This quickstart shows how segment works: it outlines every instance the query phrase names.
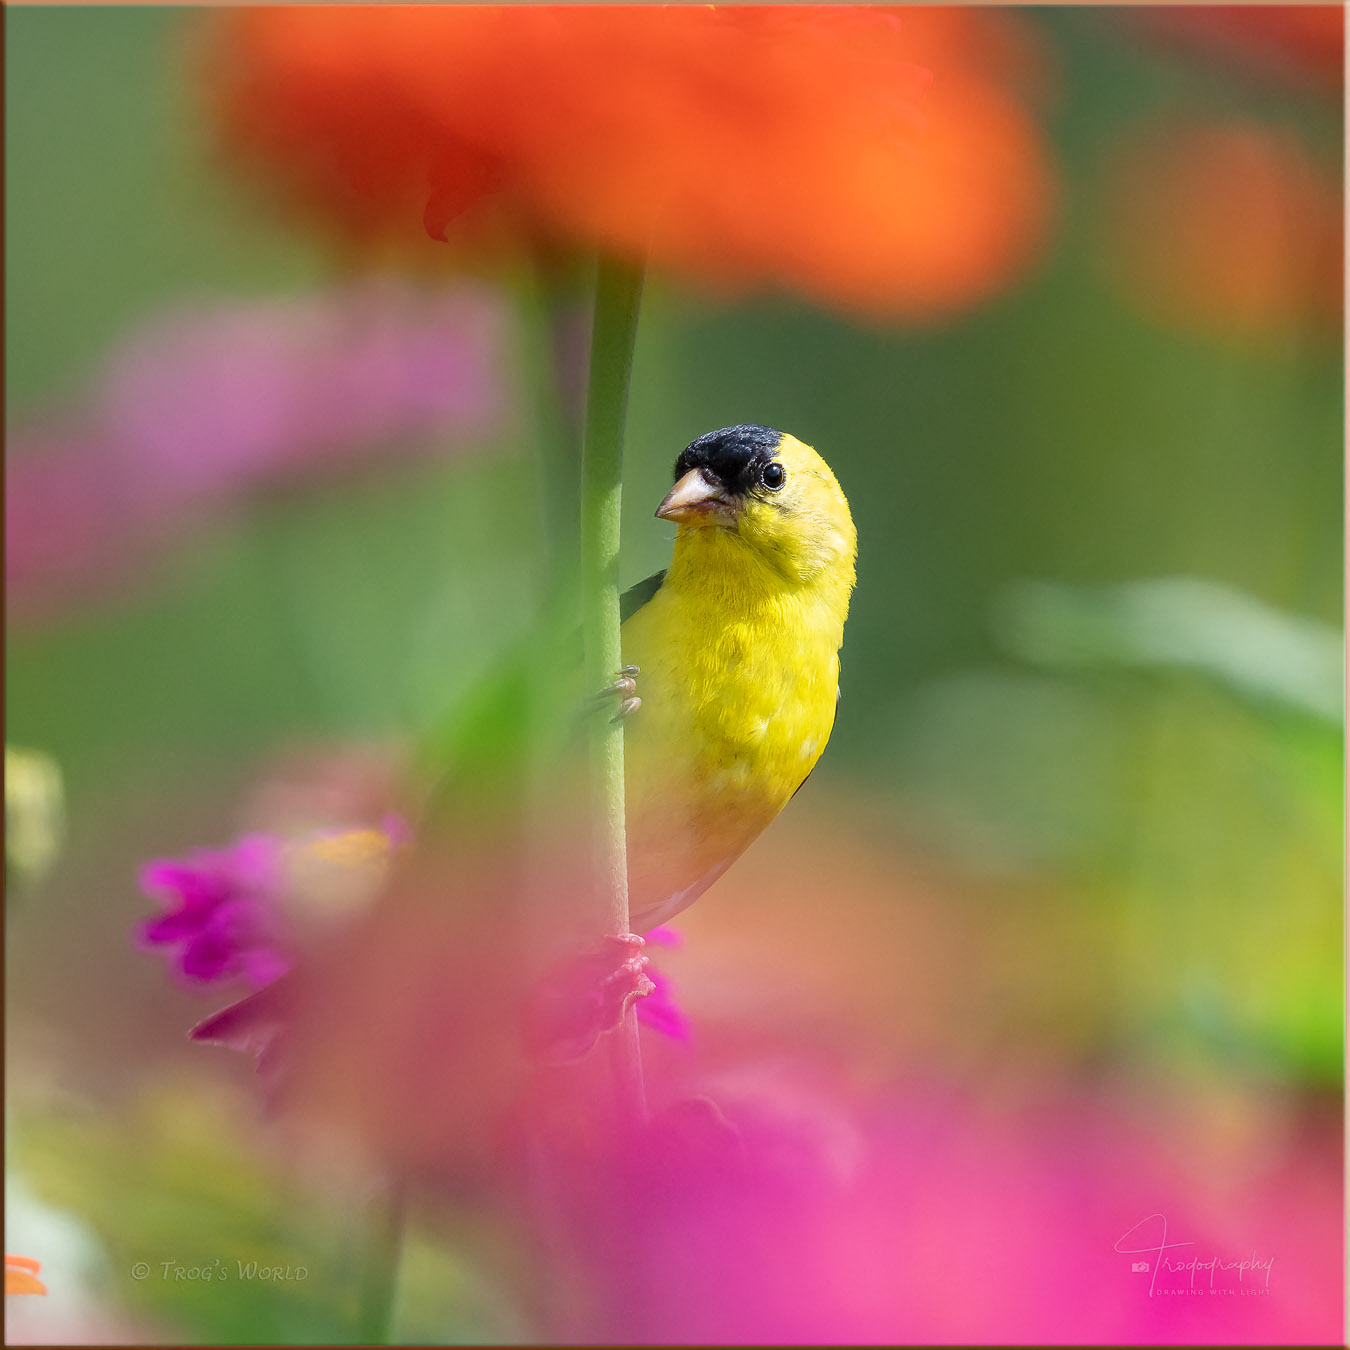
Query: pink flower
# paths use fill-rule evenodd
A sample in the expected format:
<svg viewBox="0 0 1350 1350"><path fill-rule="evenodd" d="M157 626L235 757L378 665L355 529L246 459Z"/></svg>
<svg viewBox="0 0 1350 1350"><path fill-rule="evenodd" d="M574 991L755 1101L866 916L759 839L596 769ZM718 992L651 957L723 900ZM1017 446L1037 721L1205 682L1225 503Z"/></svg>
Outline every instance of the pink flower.
<svg viewBox="0 0 1350 1350"><path fill-rule="evenodd" d="M913 1078L874 1090L797 1057L731 1069L704 1081L711 1095L678 1100L626 1140L585 1138L565 1160L571 1239L579 1264L613 1296L605 1320L585 1327L582 1339L635 1344L1297 1344L1335 1341L1341 1307L1340 1127L1333 1111L1251 1139L1227 1158L1160 1105L1123 1110L1105 1093L1080 1088L997 1105L940 1081ZM1175 1265L1155 1270L1164 1216ZM1194 1282L1182 1259L1204 1262Z"/></svg>
<svg viewBox="0 0 1350 1350"><path fill-rule="evenodd" d="M670 976L649 966L645 973L652 987L650 994L636 1002L636 1014L639 1022L653 1030L676 1041L687 1042L691 1036L691 1026L688 1018L677 1002L674 983ZM671 947L682 946L684 937L668 926L659 926L645 934L646 943Z"/></svg>
<svg viewBox="0 0 1350 1350"><path fill-rule="evenodd" d="M497 431L505 417L503 311L491 293L461 288L428 296L386 280L304 298L209 305L156 317L131 334L108 358L95 390L76 407L10 428L6 477L6 577L8 596L20 611L115 584L199 519L255 492L389 457L461 451Z"/></svg>
<svg viewBox="0 0 1350 1350"><path fill-rule="evenodd" d="M293 967L299 942L293 918L282 905L287 899L302 914L307 890L330 888L359 871L382 867L392 849L408 840L408 827L397 814L387 813L378 829L322 829L293 842L271 834L248 834L225 850L197 850L182 859L162 859L150 863L140 873L142 890L165 903L168 912L141 925L138 940L145 949L164 948L175 976L187 986L196 988L241 979L260 990ZM369 873L370 882L378 882L378 873Z"/></svg>
<svg viewBox="0 0 1350 1350"><path fill-rule="evenodd" d="M277 901L281 875L279 842L269 835L246 835L226 850L197 850L184 859L163 859L148 864L141 873L141 888L167 906L165 913L140 925L139 940L144 949L162 948L172 973L183 984L194 989L241 979L258 989L284 974L292 962L280 943Z"/></svg>

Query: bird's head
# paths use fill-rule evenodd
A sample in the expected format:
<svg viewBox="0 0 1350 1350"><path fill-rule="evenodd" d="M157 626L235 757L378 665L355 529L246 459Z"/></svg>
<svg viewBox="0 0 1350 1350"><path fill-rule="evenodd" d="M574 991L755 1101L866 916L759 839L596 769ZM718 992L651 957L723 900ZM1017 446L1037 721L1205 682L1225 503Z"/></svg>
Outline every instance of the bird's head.
<svg viewBox="0 0 1350 1350"><path fill-rule="evenodd" d="M730 533L790 581L810 582L829 569L846 573L851 584L857 537L846 497L830 468L812 447L783 432L759 425L742 425L710 432L693 441L676 460L674 485L655 512L659 518L678 522L681 542L700 538L714 544Z"/></svg>

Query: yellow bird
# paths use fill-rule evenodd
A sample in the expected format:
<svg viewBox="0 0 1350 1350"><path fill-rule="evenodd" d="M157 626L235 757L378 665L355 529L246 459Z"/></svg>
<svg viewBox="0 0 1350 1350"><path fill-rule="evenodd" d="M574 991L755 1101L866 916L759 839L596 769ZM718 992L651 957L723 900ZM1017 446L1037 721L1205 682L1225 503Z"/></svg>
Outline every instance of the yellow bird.
<svg viewBox="0 0 1350 1350"><path fill-rule="evenodd" d="M855 577L856 533L846 498L833 472L811 446L770 427L744 425L710 432L690 444L675 463L675 483L655 514L678 525L671 566L626 594L622 646L627 669L612 691L623 697L631 927L639 934L669 919L697 899L774 819L812 771L832 732L839 690L839 652Z"/></svg>
<svg viewBox="0 0 1350 1350"><path fill-rule="evenodd" d="M631 930L645 933L691 905L771 823L811 772L831 735L838 698L839 652L855 576L856 534L846 498L831 470L811 446L769 427L746 425L710 432L691 443L675 463L675 483L655 514L678 525L671 566L625 594L621 647L627 668L603 697L619 696L624 720ZM443 782L440 803L495 799L483 772L505 760L509 785L515 760L477 729L486 712L514 713L531 687L523 665L485 684L482 703L471 699L455 756L459 772ZM198 1025L192 1036L256 1050L284 1024L292 973ZM367 861L379 839L351 835L322 852ZM567 1055L582 1053L601 1028L598 1020L578 1034L570 1011L565 1016ZM625 968L637 968L624 947Z"/></svg>

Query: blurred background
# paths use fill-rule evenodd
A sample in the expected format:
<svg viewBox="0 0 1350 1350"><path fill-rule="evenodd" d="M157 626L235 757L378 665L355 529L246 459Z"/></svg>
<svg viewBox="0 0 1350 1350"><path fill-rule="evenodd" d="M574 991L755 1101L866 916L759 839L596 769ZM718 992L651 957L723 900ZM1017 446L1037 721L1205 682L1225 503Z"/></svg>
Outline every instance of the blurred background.
<svg viewBox="0 0 1350 1350"><path fill-rule="evenodd" d="M728 1323L695 1296L651 1314L650 1339L831 1334L918 1341L1329 1342L1342 1339L1342 639L1341 42L1338 11L1256 10L1209 25L1198 11L1061 10L999 15L1016 57L1015 99L1046 175L1034 240L997 275L936 313L882 318L779 293L730 294L656 267L641 317L629 421L623 574L633 582L666 564L670 532L651 518L681 447L708 428L757 421L787 429L824 453L849 494L860 536L859 581L842 656L842 703L828 754L790 810L678 925L684 945L659 957L693 1030L687 1044L649 1037L649 1075L828 1126L839 1168L864 1155L880 1218L846 1211L876 1267L848 1306L774 1318ZM7 12L7 1249L41 1260L48 1297L7 1298L10 1340L329 1341L348 1338L353 1270L339 1198L277 1146L244 1059L186 1042L186 1029L226 1000L178 988L134 937L155 906L136 885L142 865L289 819L345 821L528 625L541 563L532 302L510 268L459 276L340 258L221 161L191 79L202 15L166 8L17 8ZM409 1239L395 1327L410 1341L527 1341L538 1333L489 1210L453 1204ZM1122 1248L1150 1248L1158 1214L1189 1256L1267 1261L1226 1298L1162 1297ZM160 1271L235 1258L306 1270L304 1278L189 1283Z"/></svg>

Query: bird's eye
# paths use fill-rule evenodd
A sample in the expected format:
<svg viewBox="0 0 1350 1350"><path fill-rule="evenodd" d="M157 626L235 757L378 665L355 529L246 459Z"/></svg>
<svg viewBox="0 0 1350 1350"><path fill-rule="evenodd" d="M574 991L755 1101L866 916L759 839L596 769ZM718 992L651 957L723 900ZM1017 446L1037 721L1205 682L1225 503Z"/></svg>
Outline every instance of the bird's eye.
<svg viewBox="0 0 1350 1350"><path fill-rule="evenodd" d="M762 469L761 480L765 487L773 491L781 489L786 479L786 474L783 466L775 461L771 461Z"/></svg>

